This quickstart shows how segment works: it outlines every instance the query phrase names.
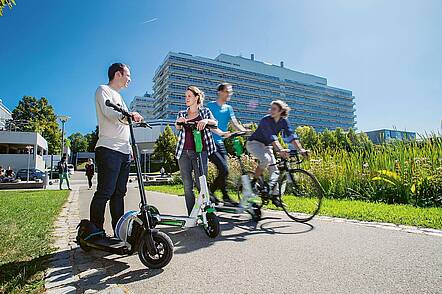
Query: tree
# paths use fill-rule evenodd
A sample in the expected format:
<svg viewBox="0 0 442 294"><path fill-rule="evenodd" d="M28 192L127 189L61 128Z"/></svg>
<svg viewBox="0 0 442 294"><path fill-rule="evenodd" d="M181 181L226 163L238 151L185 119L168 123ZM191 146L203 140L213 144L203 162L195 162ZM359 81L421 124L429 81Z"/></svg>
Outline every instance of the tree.
<svg viewBox="0 0 442 294"><path fill-rule="evenodd" d="M98 140L98 136L99 130L98 126L96 126L95 130L90 133L86 134L85 137L88 143L86 150L88 152L93 152L95 151L95 147Z"/></svg>
<svg viewBox="0 0 442 294"><path fill-rule="evenodd" d="M349 139L347 136L344 132L342 128L339 127L334 131L337 143L338 148L343 149L347 151L351 151L351 147L350 146L351 144Z"/></svg>
<svg viewBox="0 0 442 294"><path fill-rule="evenodd" d="M83 152L87 151L88 147L88 142L89 144L87 137L78 132L75 133L70 135L68 138L70 141L70 147L72 152L74 153L79 152Z"/></svg>
<svg viewBox="0 0 442 294"><path fill-rule="evenodd" d="M168 173L177 171L178 169L177 162L175 156L175 151L177 143L177 139L170 126L168 124L154 144L154 148L153 157L158 160L162 160L165 169Z"/></svg>
<svg viewBox="0 0 442 294"><path fill-rule="evenodd" d="M0 16L3 16L3 7L4 9L7 5L9 8L10 9L12 9L12 6L16 4L14 0L0 0Z"/></svg>
<svg viewBox="0 0 442 294"><path fill-rule="evenodd" d="M325 129L324 132L320 133L320 139L322 148L325 149L329 148L334 149L337 147L337 140L334 132L327 129Z"/></svg>
<svg viewBox="0 0 442 294"><path fill-rule="evenodd" d="M31 96L24 96L19 102L16 108L12 112L12 117L14 121L20 121L24 122L20 128L23 131L38 132L48 141L48 150L49 154L56 154L60 152L61 148L61 131L57 122L57 117L52 106L50 105L45 97L38 99Z"/></svg>
<svg viewBox="0 0 442 294"><path fill-rule="evenodd" d="M310 126L301 126L296 129L296 132L298 136L300 141L304 148L312 150L321 148L320 143L319 137L315 130Z"/></svg>

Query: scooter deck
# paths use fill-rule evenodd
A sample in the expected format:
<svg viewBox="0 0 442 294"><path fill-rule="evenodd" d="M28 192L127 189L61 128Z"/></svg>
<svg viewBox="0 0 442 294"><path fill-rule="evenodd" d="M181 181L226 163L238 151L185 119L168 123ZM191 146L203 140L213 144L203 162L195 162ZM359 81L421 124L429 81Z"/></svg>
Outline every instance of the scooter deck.
<svg viewBox="0 0 442 294"><path fill-rule="evenodd" d="M158 215L160 219L161 220L157 224L175 226L184 228L185 227L191 227L195 225L191 225L192 223L196 221L188 217L182 216L169 215L165 215L161 214L162 215Z"/></svg>
<svg viewBox="0 0 442 294"><path fill-rule="evenodd" d="M94 240L93 242L91 241L82 241L88 246L97 249L113 253L122 255L123 254L127 254L129 251L125 243L119 239L115 238L103 238L105 239Z"/></svg>
<svg viewBox="0 0 442 294"><path fill-rule="evenodd" d="M216 205L215 208L216 211L231 213L240 213L244 211L245 209L239 206L230 205L226 204L222 204L224 205Z"/></svg>

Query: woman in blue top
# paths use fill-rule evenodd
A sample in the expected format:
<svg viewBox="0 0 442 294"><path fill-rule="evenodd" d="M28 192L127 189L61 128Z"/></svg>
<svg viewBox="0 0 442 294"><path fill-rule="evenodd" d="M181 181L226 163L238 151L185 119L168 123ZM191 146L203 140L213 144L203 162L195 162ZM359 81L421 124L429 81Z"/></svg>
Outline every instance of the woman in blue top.
<svg viewBox="0 0 442 294"><path fill-rule="evenodd" d="M274 147L279 156L285 158L289 158L289 152L282 147L278 140L278 135L280 132L287 142L290 142L303 156L307 156L307 152L301 145L296 135L292 130L287 119L290 109L290 107L283 101L277 100L271 102L270 114L262 118L257 129L248 139L246 146L248 152L258 159L259 163L255 171L254 178L252 182L252 187L261 176L264 170L268 167L271 178L277 178L271 176L278 171L277 167L273 165L276 161L273 151ZM279 192L274 181L269 184L272 196L276 196ZM277 199L277 197L273 197L272 201L277 206L281 205Z"/></svg>

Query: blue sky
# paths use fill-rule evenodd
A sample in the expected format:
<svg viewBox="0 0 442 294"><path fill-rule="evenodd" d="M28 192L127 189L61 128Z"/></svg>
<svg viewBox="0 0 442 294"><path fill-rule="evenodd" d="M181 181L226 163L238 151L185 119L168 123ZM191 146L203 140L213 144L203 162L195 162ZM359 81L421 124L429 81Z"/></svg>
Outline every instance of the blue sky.
<svg viewBox="0 0 442 294"><path fill-rule="evenodd" d="M93 95L98 84L107 82L106 71L111 62L123 61L132 67L133 84L122 93L128 103L135 96L151 90L153 73L170 50L213 58L220 53L248 56L253 52L256 59L276 64L283 60L287 68L326 77L330 85L352 90L356 100L357 127L360 131L393 127L421 132L441 129L442 110L442 1L417 0L361 1L342 0L338 1L253 0L245 1L150 1L144 0L116 1L112 0L78 1L34 1L16 0L17 4L12 11L6 10L0 21L2 32L0 36L1 63L0 80L0 98L12 110L23 95L46 96L58 114L65 114L73 117L66 126L69 134L78 131L85 133L94 129L96 123Z"/></svg>

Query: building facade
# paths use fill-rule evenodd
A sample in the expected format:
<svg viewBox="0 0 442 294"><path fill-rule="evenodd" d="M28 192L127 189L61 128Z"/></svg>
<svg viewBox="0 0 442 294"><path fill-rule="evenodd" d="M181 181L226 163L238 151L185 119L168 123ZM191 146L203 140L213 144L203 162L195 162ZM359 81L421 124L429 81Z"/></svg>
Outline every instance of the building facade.
<svg viewBox="0 0 442 294"><path fill-rule="evenodd" d="M403 131L384 129L380 129L382 130L377 130L365 132L371 141L375 144L380 144L397 140L403 141L406 140L415 140L416 138L416 133L414 132Z"/></svg>
<svg viewBox="0 0 442 294"><path fill-rule="evenodd" d="M29 163L29 168L35 168L45 171L45 162L44 158L48 153L48 145L46 140L37 132L22 132L0 131L0 165L4 168L10 166L14 171L18 171L20 169L27 169Z"/></svg>
<svg viewBox="0 0 442 294"><path fill-rule="evenodd" d="M135 111L141 114L145 120L150 120L154 118L154 100L152 96L148 93L147 92L142 96L135 96L131 102L129 107L130 111Z"/></svg>
<svg viewBox="0 0 442 294"><path fill-rule="evenodd" d="M12 113L3 103L1 99L0 100L0 130L4 130L5 129L6 121L12 119Z"/></svg>
<svg viewBox="0 0 442 294"><path fill-rule="evenodd" d="M175 119L178 111L184 109L184 93L188 85L195 85L204 91L206 95L206 101L215 100L217 95L216 88L219 83L226 82L233 84L234 93L230 104L234 107L237 118L243 123L257 122L268 112L270 101L278 99L286 101L293 110L290 114L289 119L293 127L306 125L314 127L318 131L340 127L346 130L355 127L356 122L354 97L351 91L329 86L325 78L295 71L284 67L283 62L278 66L255 60L253 53L250 59L242 57L221 54L214 59L205 58L183 53L176 53L170 52L156 71L153 80L154 84L153 88L154 106L153 114L155 119Z"/></svg>

